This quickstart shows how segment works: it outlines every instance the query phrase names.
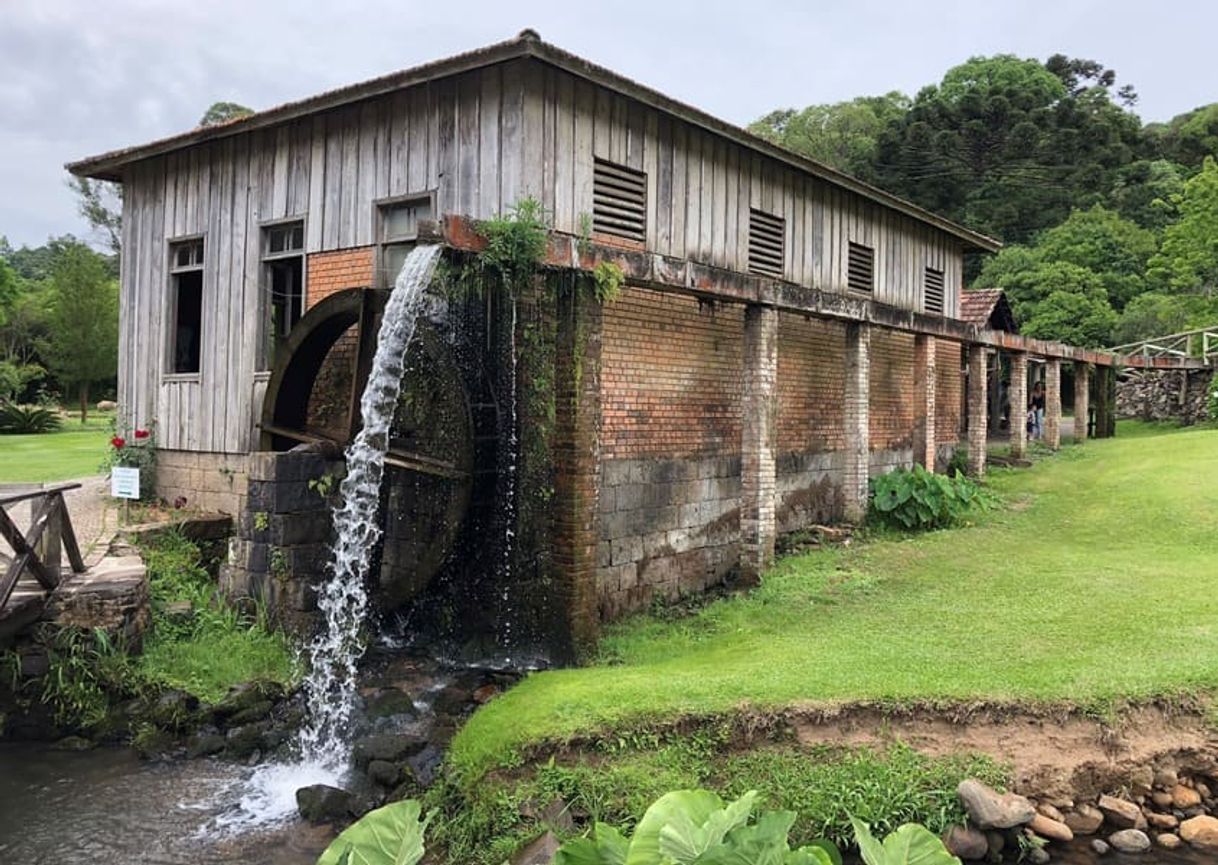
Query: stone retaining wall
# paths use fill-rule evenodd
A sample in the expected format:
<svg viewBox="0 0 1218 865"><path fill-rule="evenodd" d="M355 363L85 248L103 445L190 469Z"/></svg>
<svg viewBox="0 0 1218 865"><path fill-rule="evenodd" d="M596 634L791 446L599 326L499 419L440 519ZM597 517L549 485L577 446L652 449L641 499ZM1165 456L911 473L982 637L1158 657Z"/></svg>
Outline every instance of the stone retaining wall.
<svg viewBox="0 0 1218 865"><path fill-rule="evenodd" d="M1136 371L1120 376L1117 383L1116 406L1118 418L1133 418L1150 421L1175 420L1189 426L1207 419L1209 389L1215 375L1207 370L1189 371Z"/></svg>

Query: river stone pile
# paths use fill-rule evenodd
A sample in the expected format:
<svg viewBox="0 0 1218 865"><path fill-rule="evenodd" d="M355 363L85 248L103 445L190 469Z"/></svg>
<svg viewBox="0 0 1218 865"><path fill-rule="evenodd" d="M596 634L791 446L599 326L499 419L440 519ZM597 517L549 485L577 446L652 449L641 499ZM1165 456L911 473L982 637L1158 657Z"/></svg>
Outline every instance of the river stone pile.
<svg viewBox="0 0 1218 865"><path fill-rule="evenodd" d="M1218 855L1218 819L1211 815L1218 807L1213 791L1218 790L1218 768L1211 774L1182 774L1173 767L1140 767L1132 772L1124 795L1101 795L1092 801L1038 801L1013 793L1001 793L972 778L961 782L956 792L968 816L968 825L953 827L943 835L944 843L953 854L966 861L1000 857L1004 849L1012 852L1024 850L1024 858L1033 863L1049 862L1051 843L1066 843L1080 836L1093 836L1090 847L1101 856L1111 851L1127 854L1145 853L1155 847L1171 850L1187 846L1201 852Z"/></svg>
<svg viewBox="0 0 1218 865"><path fill-rule="evenodd" d="M1138 418L1149 421L1176 420L1185 425L1191 425L1207 419L1209 390L1212 374L1207 370L1189 372L1173 371L1140 372L1126 376L1117 382L1116 409L1119 418Z"/></svg>

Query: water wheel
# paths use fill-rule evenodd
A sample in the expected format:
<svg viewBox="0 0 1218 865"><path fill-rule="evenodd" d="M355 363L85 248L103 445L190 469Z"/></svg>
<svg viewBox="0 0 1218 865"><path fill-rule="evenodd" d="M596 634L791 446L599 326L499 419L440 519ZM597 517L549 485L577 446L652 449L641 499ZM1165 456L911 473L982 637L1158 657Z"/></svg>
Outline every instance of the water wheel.
<svg viewBox="0 0 1218 865"><path fill-rule="evenodd" d="M410 599L432 579L451 551L468 510L473 474L473 423L467 391L451 348L428 318L420 318L406 361L406 371L391 431L383 495L384 539L380 579L384 604L393 608ZM326 297L305 314L279 348L264 399L260 441L263 450L285 450L303 443L326 442L343 449L361 429L359 402L371 369L379 326L389 292L370 289L348 289Z"/></svg>

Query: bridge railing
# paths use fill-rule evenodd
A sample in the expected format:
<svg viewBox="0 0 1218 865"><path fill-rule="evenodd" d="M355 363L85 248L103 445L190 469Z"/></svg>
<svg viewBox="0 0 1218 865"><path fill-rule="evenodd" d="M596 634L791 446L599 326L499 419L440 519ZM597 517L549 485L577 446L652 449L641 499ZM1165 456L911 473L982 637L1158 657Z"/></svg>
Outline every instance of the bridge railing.
<svg viewBox="0 0 1218 865"><path fill-rule="evenodd" d="M12 551L12 559L0 555L0 611L7 604L22 574L28 572L48 592L53 591L60 583L62 576L62 553L66 552L72 572L81 573L86 569L64 499L64 492L81 487L73 483L40 488L0 492L0 536ZM8 511L11 506L27 501L31 503L32 515L28 529L23 533Z"/></svg>
<svg viewBox="0 0 1218 865"><path fill-rule="evenodd" d="M1112 347L1108 350L1116 354L1132 355L1140 355L1147 358L1162 357L1199 357L1207 362L1218 361L1218 325L1211 327L1191 330Z"/></svg>

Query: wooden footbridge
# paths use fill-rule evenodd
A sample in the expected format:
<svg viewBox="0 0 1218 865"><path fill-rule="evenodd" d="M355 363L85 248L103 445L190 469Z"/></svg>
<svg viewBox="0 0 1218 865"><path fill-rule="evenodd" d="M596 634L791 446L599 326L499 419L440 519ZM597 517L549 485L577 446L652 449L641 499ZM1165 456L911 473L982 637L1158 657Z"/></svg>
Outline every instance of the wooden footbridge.
<svg viewBox="0 0 1218 865"><path fill-rule="evenodd" d="M78 482L51 486L9 487L0 494L0 645L4 645L30 625L47 618L65 619L67 624L88 624L93 617L91 609L135 581L143 589L144 567L138 556L104 556L93 566L86 566L68 510L65 493L82 487ZM18 513L23 506L31 508L27 528Z"/></svg>

